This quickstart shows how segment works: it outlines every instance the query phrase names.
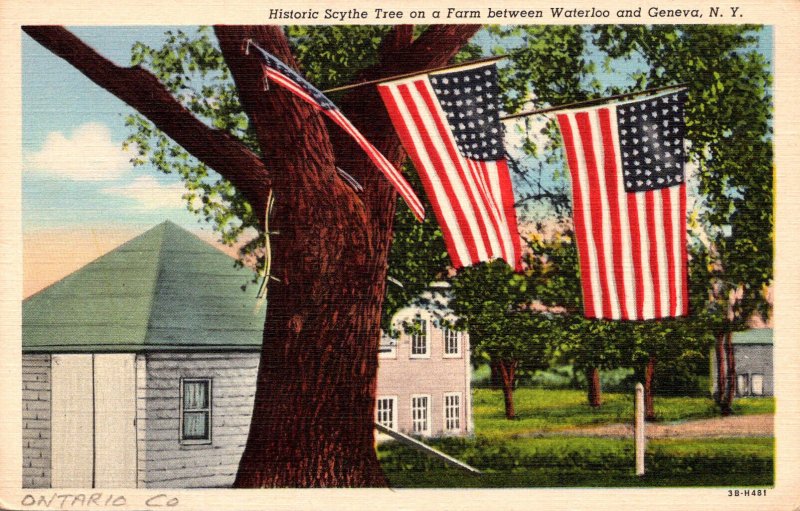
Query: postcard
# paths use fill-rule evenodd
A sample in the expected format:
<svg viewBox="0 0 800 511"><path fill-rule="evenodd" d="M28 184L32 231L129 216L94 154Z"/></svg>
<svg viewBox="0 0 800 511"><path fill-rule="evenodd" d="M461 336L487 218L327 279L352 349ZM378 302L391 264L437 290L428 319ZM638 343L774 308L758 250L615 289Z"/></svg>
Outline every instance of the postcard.
<svg viewBox="0 0 800 511"><path fill-rule="evenodd" d="M195 4L5 3L3 22L2 246L1 509L638 509L800 509L797 428L799 351L795 339L799 281L794 276L798 148L798 6L788 1L723 3L533 2L437 4L388 1L368 6L344 2Z"/></svg>

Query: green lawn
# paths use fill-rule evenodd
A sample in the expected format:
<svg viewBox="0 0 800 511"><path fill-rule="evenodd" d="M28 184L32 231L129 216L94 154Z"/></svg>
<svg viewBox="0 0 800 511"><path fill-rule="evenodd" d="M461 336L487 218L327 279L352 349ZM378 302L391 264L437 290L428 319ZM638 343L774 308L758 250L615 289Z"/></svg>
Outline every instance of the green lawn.
<svg viewBox="0 0 800 511"><path fill-rule="evenodd" d="M607 393L603 394L603 406L597 409L588 406L585 392L577 390L551 390L532 388L519 388L514 393L517 419L512 421L505 419L502 394L500 390L482 389L473 389L473 412L476 432L480 435L491 437L511 437L597 425L633 421L633 399L630 395ZM655 397L655 407L658 422L669 422L713 417L718 416L718 410L711 398L691 397ZM774 398L769 398L737 399L734 403L734 414L749 414L774 413Z"/></svg>
<svg viewBox="0 0 800 511"><path fill-rule="evenodd" d="M742 438L699 440L654 440L649 442L646 457L647 474L643 477L634 476L633 442L629 440L571 437L550 437L498 440L480 438L457 441L450 439L431 441L433 445L482 470L483 474L475 475L448 467L433 459L396 443L387 443L379 447L379 457L392 487L599 487L662 486L767 486L773 485L773 457L774 443L772 438Z"/></svg>
<svg viewBox="0 0 800 511"><path fill-rule="evenodd" d="M426 439L428 443L483 471L483 475L472 475L461 470L449 468L436 460L393 442L380 445L377 452L392 487L616 487L639 486L767 486L773 484L774 442L772 438L670 439L649 441L646 456L647 474L641 478L634 475L633 440L556 435L558 431L585 426L632 421L632 400L630 396L619 394L604 394L604 406L596 410L588 406L584 392L572 390L551 390L522 388L514 392L518 419L511 421L504 419L502 393L496 390L478 389L473 390L473 409L476 435L472 438ZM667 397L655 399L656 413L661 421L677 421L718 416L712 400L704 398ZM737 400L734 409L737 414L773 413L775 401L770 398ZM544 437L536 436L544 432L556 434Z"/></svg>

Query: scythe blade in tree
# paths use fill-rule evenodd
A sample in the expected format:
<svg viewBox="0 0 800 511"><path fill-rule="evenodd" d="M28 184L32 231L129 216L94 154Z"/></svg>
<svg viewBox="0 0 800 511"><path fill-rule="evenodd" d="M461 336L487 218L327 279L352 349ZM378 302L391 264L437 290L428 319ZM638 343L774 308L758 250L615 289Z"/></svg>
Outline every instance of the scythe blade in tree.
<svg viewBox="0 0 800 511"><path fill-rule="evenodd" d="M297 67L283 29L275 26L216 26L215 31L222 53L235 81L239 99L256 131L261 157L227 133L207 126L181 105L151 73L139 67L124 68L114 65L64 28L56 26L26 26L24 32L142 114L187 151L231 182L257 211L264 211L270 188L276 199L269 226L281 234L273 240L271 274L278 279L271 284L251 429L235 483L236 487L345 487L386 486L386 481L374 451L373 428L380 321L397 193L358 146L342 130L328 129L319 112L277 87L265 94L260 60L244 53L248 38L292 67ZM414 40L411 26L395 26L382 41L378 64L362 72L360 79L369 80L445 65L481 26L477 25L431 26ZM338 104L345 116L397 167L406 157L374 87L346 94ZM359 195L337 174L337 162L365 187Z"/></svg>

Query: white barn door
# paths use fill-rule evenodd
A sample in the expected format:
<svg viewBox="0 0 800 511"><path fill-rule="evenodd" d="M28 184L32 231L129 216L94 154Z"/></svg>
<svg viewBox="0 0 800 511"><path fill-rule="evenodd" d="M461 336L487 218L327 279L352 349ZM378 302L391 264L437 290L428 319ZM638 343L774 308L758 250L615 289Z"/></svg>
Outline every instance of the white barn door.
<svg viewBox="0 0 800 511"><path fill-rule="evenodd" d="M52 355L51 425L52 459L52 487L84 488L93 486L93 375L91 354Z"/></svg>
<svg viewBox="0 0 800 511"><path fill-rule="evenodd" d="M95 453L95 488L133 488L137 487L136 411L135 354L103 354L94 356Z"/></svg>
<svg viewBox="0 0 800 511"><path fill-rule="evenodd" d="M71 354L52 356L52 486L78 488L129 488L137 486L135 354Z"/></svg>

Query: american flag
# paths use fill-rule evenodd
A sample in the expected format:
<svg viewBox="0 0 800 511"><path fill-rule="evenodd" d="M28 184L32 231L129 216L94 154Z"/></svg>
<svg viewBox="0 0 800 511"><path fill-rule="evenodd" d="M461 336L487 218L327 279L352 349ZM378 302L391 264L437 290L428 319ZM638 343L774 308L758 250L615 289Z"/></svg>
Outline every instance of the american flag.
<svg viewBox="0 0 800 511"><path fill-rule="evenodd" d="M453 264L457 268L496 258L502 258L517 270L521 269L521 250L512 188L503 142L504 131L499 119L500 102L496 65L480 64L462 67L451 71L419 75L381 84L378 88L402 142L418 171L444 236L445 244Z"/></svg>
<svg viewBox="0 0 800 511"><path fill-rule="evenodd" d="M294 94L325 114L334 122L347 132L359 145L373 162L385 175L408 205L416 217L421 221L425 217L424 209L421 202L409 184L398 170L368 141L364 137L341 112L333 102L298 73L273 55L254 44L249 43L258 50L263 60L267 78Z"/></svg>
<svg viewBox="0 0 800 511"><path fill-rule="evenodd" d="M686 93L678 92L631 102L564 112L557 115L572 180L573 213L579 256L585 317L594 318L641 320L687 315L688 308L686 233L686 190L684 168L686 157L683 140L685 131L683 109Z"/></svg>

